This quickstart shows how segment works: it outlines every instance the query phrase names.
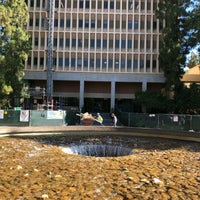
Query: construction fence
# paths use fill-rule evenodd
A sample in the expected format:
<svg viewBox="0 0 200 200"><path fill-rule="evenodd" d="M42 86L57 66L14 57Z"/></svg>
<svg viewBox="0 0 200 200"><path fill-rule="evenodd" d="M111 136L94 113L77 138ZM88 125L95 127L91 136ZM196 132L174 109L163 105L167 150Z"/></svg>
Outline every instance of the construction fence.
<svg viewBox="0 0 200 200"><path fill-rule="evenodd" d="M158 129L173 130L177 130L196 131L200 131L200 115L189 115L169 114L156 114L138 113L118 112L117 111L117 115L120 122L124 125L130 127L152 128Z"/></svg>
<svg viewBox="0 0 200 200"><path fill-rule="evenodd" d="M0 110L0 126L57 126L76 125L80 125L80 118L76 114L80 111L72 110L74 111L54 110L41 110L43 111L37 110ZM126 126L130 127L149 128L171 130L175 130L196 131L200 131L200 115L189 115L167 114L155 114L139 113L119 112L115 111L119 122L118 125Z"/></svg>
<svg viewBox="0 0 200 200"><path fill-rule="evenodd" d="M0 110L0 126L61 126L66 125L66 111L42 110L44 111L32 110Z"/></svg>

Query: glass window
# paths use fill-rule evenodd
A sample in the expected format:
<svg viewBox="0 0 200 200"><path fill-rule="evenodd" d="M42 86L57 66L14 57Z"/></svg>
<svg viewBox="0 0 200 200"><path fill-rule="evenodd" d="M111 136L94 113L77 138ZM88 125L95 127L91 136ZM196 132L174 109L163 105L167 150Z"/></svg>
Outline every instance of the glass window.
<svg viewBox="0 0 200 200"><path fill-rule="evenodd" d="M135 1L135 5L134 6L135 10L138 10L139 8L139 2Z"/></svg>
<svg viewBox="0 0 200 200"><path fill-rule="evenodd" d="M37 57L34 57L34 64L36 67L37 63Z"/></svg>
<svg viewBox="0 0 200 200"><path fill-rule="evenodd" d="M128 59L127 62L127 68L131 68L131 64L132 64L130 59Z"/></svg>
<svg viewBox="0 0 200 200"><path fill-rule="evenodd" d="M135 58L133 62L133 66L136 70L138 67L138 60L136 59Z"/></svg>
<svg viewBox="0 0 200 200"><path fill-rule="evenodd" d="M67 19L66 22L66 27L70 27L70 19Z"/></svg>
<svg viewBox="0 0 200 200"><path fill-rule="evenodd" d="M101 28L101 20L97 20L97 28Z"/></svg>
<svg viewBox="0 0 200 200"><path fill-rule="evenodd" d="M59 66L63 66L63 58L61 57L59 57L59 64L58 62Z"/></svg>
<svg viewBox="0 0 200 200"><path fill-rule="evenodd" d="M82 60L83 59L79 58L77 60L77 66L82 66Z"/></svg>
<svg viewBox="0 0 200 200"><path fill-rule="evenodd" d="M114 27L114 21L112 20L110 20L109 27L111 29L115 28Z"/></svg>
<svg viewBox="0 0 200 200"><path fill-rule="evenodd" d="M90 67L94 67L94 59L90 59Z"/></svg>
<svg viewBox="0 0 200 200"><path fill-rule="evenodd" d="M84 58L84 67L88 67L88 58Z"/></svg>
<svg viewBox="0 0 200 200"><path fill-rule="evenodd" d="M29 26L33 26L33 19L31 17L29 21Z"/></svg>
<svg viewBox="0 0 200 200"><path fill-rule="evenodd" d="M115 48L119 48L119 40L115 40Z"/></svg>
<svg viewBox="0 0 200 200"><path fill-rule="evenodd" d="M55 19L54 22L54 27L58 27L58 19Z"/></svg>
<svg viewBox="0 0 200 200"><path fill-rule="evenodd" d="M97 48L101 48L101 40L99 39L97 39Z"/></svg>
<svg viewBox="0 0 200 200"><path fill-rule="evenodd" d="M57 38L54 38L53 41L53 46L56 47L57 45Z"/></svg>
<svg viewBox="0 0 200 200"><path fill-rule="evenodd" d="M116 4L116 9L119 10L120 8L120 1L117 1Z"/></svg>
<svg viewBox="0 0 200 200"><path fill-rule="evenodd" d="M71 0L67 0L67 8L71 8Z"/></svg>
<svg viewBox="0 0 200 200"><path fill-rule="evenodd" d="M64 19L60 19L60 27L64 27Z"/></svg>
<svg viewBox="0 0 200 200"><path fill-rule="evenodd" d="M80 0L79 3L79 8L83 9L83 0Z"/></svg>
<svg viewBox="0 0 200 200"><path fill-rule="evenodd" d="M39 19L37 18L35 22L35 26L39 26ZM57 21L57 23L58 23L58 22ZM58 25L57 24L57 26L58 26Z"/></svg>
<svg viewBox="0 0 200 200"><path fill-rule="evenodd" d="M66 45L65 43L66 47L68 47L70 46L70 40L68 39L66 39Z"/></svg>
<svg viewBox="0 0 200 200"><path fill-rule="evenodd" d="M96 67L98 67L99 69L100 65L100 59L96 59Z"/></svg>
<svg viewBox="0 0 200 200"><path fill-rule="evenodd" d="M72 47L76 47L76 39L72 39Z"/></svg>
<svg viewBox="0 0 200 200"><path fill-rule="evenodd" d="M56 57L53 57L53 65L56 66L57 65L57 61Z"/></svg>
<svg viewBox="0 0 200 200"><path fill-rule="evenodd" d="M98 1L98 9L102 9L102 1Z"/></svg>
<svg viewBox="0 0 200 200"><path fill-rule="evenodd" d="M91 20L91 28L95 28L95 20Z"/></svg>
<svg viewBox="0 0 200 200"><path fill-rule="evenodd" d="M93 48L95 47L95 41L96 40L92 39L90 41L90 47Z"/></svg>
<svg viewBox="0 0 200 200"><path fill-rule="evenodd" d="M65 66L69 66L69 58L66 58L65 56Z"/></svg>
<svg viewBox="0 0 200 200"><path fill-rule="evenodd" d="M107 62L107 60L106 59L102 59L102 67L105 68L106 68Z"/></svg>
<svg viewBox="0 0 200 200"><path fill-rule="evenodd" d="M82 39L78 39L78 47L82 47Z"/></svg>
<svg viewBox="0 0 200 200"><path fill-rule="evenodd" d="M144 60L142 58L140 61L140 67L141 69L144 68Z"/></svg>
<svg viewBox="0 0 200 200"><path fill-rule="evenodd" d="M31 0L30 3L30 7L34 7L34 0Z"/></svg>
<svg viewBox="0 0 200 200"><path fill-rule="evenodd" d="M36 7L40 7L40 0L37 0L36 3Z"/></svg>
<svg viewBox="0 0 200 200"><path fill-rule="evenodd" d="M76 18L75 20L74 18L72 23L74 24L72 24L73 28L76 28L77 24Z"/></svg>
<svg viewBox="0 0 200 200"><path fill-rule="evenodd" d="M122 49L126 48L126 40L122 40L121 43L121 47Z"/></svg>
<svg viewBox="0 0 200 200"><path fill-rule="evenodd" d="M77 8L77 0L73 0L73 8Z"/></svg>
<svg viewBox="0 0 200 200"><path fill-rule="evenodd" d="M83 28L83 20L79 20L79 28Z"/></svg>
<svg viewBox="0 0 200 200"><path fill-rule="evenodd" d="M128 29L132 29L132 21L130 19L128 22Z"/></svg>
<svg viewBox="0 0 200 200"><path fill-rule="evenodd" d="M116 29L119 29L120 27L120 21L118 20L116 20Z"/></svg>
<svg viewBox="0 0 200 200"><path fill-rule="evenodd" d="M110 1L110 9L114 9L114 1Z"/></svg>
<svg viewBox="0 0 200 200"><path fill-rule="evenodd" d="M104 9L108 9L108 1L104 1Z"/></svg>
<svg viewBox="0 0 200 200"><path fill-rule="evenodd" d="M113 59L109 59L108 62L108 66L111 67L113 66Z"/></svg>
<svg viewBox="0 0 200 200"><path fill-rule="evenodd" d="M60 38L59 41L59 46L62 47L63 47L63 38Z"/></svg>
<svg viewBox="0 0 200 200"><path fill-rule="evenodd" d="M103 20L103 28L106 29L107 29L108 25L108 21L107 20Z"/></svg>
<svg viewBox="0 0 200 200"><path fill-rule="evenodd" d="M44 63L44 57L40 57L40 65L43 65Z"/></svg>
<svg viewBox="0 0 200 200"><path fill-rule="evenodd" d="M38 37L35 37L35 40L34 45L37 46L38 46Z"/></svg>
<svg viewBox="0 0 200 200"><path fill-rule="evenodd" d="M107 40L103 40L103 48L107 48Z"/></svg>
<svg viewBox="0 0 200 200"><path fill-rule="evenodd" d="M134 29L138 29L138 20L135 20L134 23Z"/></svg>
<svg viewBox="0 0 200 200"><path fill-rule="evenodd" d="M85 3L85 8L88 9L90 8L90 1L87 0Z"/></svg>
<svg viewBox="0 0 200 200"><path fill-rule="evenodd" d="M121 68L125 68L126 63L125 59L122 59L121 62Z"/></svg>
<svg viewBox="0 0 200 200"><path fill-rule="evenodd" d="M89 28L89 20L85 20L85 28Z"/></svg>
<svg viewBox="0 0 200 200"><path fill-rule="evenodd" d="M74 67L76 66L76 62L75 58L71 58L71 66Z"/></svg>
<svg viewBox="0 0 200 200"><path fill-rule="evenodd" d="M95 9L96 7L96 1L92 1L92 9Z"/></svg>
<svg viewBox="0 0 200 200"><path fill-rule="evenodd" d="M132 49L132 40L128 40L128 49Z"/></svg>
<svg viewBox="0 0 200 200"><path fill-rule="evenodd" d="M126 8L126 1L122 1L122 9L125 10Z"/></svg>

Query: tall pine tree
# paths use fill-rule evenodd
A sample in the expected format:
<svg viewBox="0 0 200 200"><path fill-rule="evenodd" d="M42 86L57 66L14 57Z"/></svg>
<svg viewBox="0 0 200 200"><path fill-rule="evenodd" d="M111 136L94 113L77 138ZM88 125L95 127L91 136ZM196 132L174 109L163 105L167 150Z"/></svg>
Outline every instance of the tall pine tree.
<svg viewBox="0 0 200 200"><path fill-rule="evenodd" d="M0 3L0 106L7 104L12 101L16 98L21 98L22 91L23 87L24 63L28 56L28 52L30 48L29 38L28 34L25 30L25 26L28 20L28 9L26 3L22 0L1 0Z"/></svg>

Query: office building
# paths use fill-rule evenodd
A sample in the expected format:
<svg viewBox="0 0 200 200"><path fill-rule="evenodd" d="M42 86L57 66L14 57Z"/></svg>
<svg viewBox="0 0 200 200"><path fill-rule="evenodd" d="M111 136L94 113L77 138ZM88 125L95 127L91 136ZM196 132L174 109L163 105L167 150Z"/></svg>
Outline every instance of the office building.
<svg viewBox="0 0 200 200"><path fill-rule="evenodd" d="M53 46L52 50L53 54L52 83L53 81L52 95L54 100L54 104L59 104L62 109L72 105L90 112L109 112L117 106L122 106L134 103L135 91L160 90L164 82L164 77L158 61L159 53L159 43L161 36L161 29L165 25L156 18L155 13L159 0L55 0L55 6L53 20ZM30 34L32 45L32 49L28 60L25 67L25 79L29 81L31 88L47 88L48 43L49 28L49 4L50 0L32 0L27 1L30 17L27 29ZM35 102L42 102L36 98Z"/></svg>

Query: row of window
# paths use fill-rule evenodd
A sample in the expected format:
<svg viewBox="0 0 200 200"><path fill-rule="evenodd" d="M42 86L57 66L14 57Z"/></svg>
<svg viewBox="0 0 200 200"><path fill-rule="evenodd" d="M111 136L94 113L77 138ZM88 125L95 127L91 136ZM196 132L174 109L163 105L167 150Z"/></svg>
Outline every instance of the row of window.
<svg viewBox="0 0 200 200"><path fill-rule="evenodd" d="M113 60L114 59L105 59L95 58L97 59L92 58L88 59L89 58L83 58L70 57L72 58L67 57L63 58L64 57L55 58L54 56L53 61L53 65L55 66L59 65L57 66L62 69L63 66L74 67L78 67L103 68L105 69L106 67L111 68L120 69L124 69L126 66L128 70L129 69L133 68L137 69L138 67L140 68L144 68L144 64L146 67L146 69L150 69L151 65L152 67L152 69L156 69L157 62L155 58L155 60L148 59L150 60L146 60L146 64L143 58L139 60L137 59L131 60L133 59L120 59L122 60L117 59ZM38 57L34 57L33 60L33 65L36 66L39 64L40 66L44 66L44 57L40 57L38 60ZM28 65L31 66L31 60L29 57L28 61Z"/></svg>
<svg viewBox="0 0 200 200"><path fill-rule="evenodd" d="M95 29L95 28L102 29L100 28L107 29L118 29L127 30L125 29L132 30L134 27L134 30L138 30L139 28L139 20L137 19L125 21L115 20L117 21L110 20L109 22L107 19L101 20L87 20L78 19L80 20L75 19L69 20L71 19L66 19L66 23L64 19L57 20L59 19L54 19L54 27L56 28L60 27L61 28L67 27L65 28L77 28L77 27L81 29L83 28L88 29L88 28ZM36 27L47 28L47 20L43 18L41 20L38 18L35 19L35 24L33 18L30 18L29 22L29 26L31 27L35 26ZM140 20L140 30L151 30L151 20L150 18L145 21L145 17L142 17L141 16L142 20ZM157 20L153 21L153 30L157 30ZM162 25L160 22L159 28L162 29Z"/></svg>
<svg viewBox="0 0 200 200"><path fill-rule="evenodd" d="M137 38L133 40L129 40L121 39L123 40L115 39L117 40L112 40L102 39L104 40L98 39L83 39L85 40L79 39L68 39L70 38L65 39L65 43L63 38L60 38L59 40L56 38L54 38L53 42L53 46L55 47L59 46L59 48L93 48L91 49L97 48L101 49L101 48L105 49L109 48L110 49L138 49L138 48L142 49L146 48L147 49L152 49L156 50L158 48L157 45L156 36L154 39L152 45L151 44L151 38L147 38L145 41L143 37L142 38L141 36L140 41L138 45L138 38ZM40 45L37 36L34 41L34 46L40 46L44 47L45 46L44 42L44 38L41 38ZM139 45L140 43L140 47Z"/></svg>
<svg viewBox="0 0 200 200"><path fill-rule="evenodd" d="M148 0L146 6L145 5L145 1L147 0L140 0L142 1L136 0L133 3L133 0L125 1L116 1L112 0L110 1L104 0L106 1L98 0L84 0L86 1L80 0L55 0L55 8L65 8L71 9L71 8L75 9L79 8L80 9L97 9L103 9L107 10L108 9L113 10L111 9L121 10L119 9L125 10L127 9L136 11L140 9L140 10L144 10L146 9L147 11L152 9L152 7L151 0ZM34 7L34 2L35 2L35 6L38 7L46 8L48 3L48 1L46 0L36 0L36 3L34 0L31 0L30 3L30 7ZM157 2L154 1L153 4L153 10L156 10L157 6ZM27 5L28 4L28 0L26 0Z"/></svg>

